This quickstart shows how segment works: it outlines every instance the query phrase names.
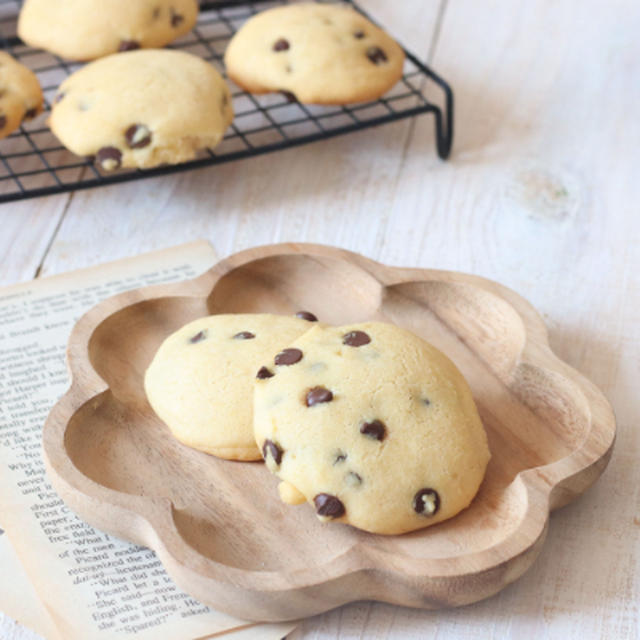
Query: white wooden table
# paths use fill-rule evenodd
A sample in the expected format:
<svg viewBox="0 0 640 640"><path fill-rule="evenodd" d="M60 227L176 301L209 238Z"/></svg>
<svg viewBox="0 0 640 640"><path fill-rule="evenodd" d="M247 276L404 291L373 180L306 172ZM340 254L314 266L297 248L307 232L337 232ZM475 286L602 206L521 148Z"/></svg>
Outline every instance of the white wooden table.
<svg viewBox="0 0 640 640"><path fill-rule="evenodd" d="M281 241L311 241L341 246L390 264L462 270L495 279L522 293L545 315L555 352L601 387L615 406L619 427L618 442L609 468L599 483L579 501L555 514L541 558L522 579L488 601L454 611L426 612L368 603L351 605L305 622L292 638L324 638L640 638L640 392L640 5L634 0L603 2L596 0L402 0L363 0L363 5L453 84L456 96L456 139L452 159L443 164L434 153L433 119L423 117L276 154L189 173L1 206L0 283L14 283L200 238L209 238L221 257L250 246ZM34 636L1 620L0 637L21 640Z"/></svg>

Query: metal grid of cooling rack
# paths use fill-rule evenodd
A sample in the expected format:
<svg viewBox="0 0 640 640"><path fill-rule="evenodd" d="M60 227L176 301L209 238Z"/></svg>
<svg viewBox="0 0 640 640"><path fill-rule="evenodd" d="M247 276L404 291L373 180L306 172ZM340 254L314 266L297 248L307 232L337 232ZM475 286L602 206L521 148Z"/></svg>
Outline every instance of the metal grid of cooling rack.
<svg viewBox="0 0 640 640"><path fill-rule="evenodd" d="M303 105L278 94L254 96L242 91L231 82L235 119L221 144L214 150L204 150L197 159L183 164L144 170L122 170L109 174L86 159L80 158L65 149L46 126L47 112L59 84L82 64L68 62L51 54L25 46L16 35L16 21L22 0L0 0L0 47L37 73L47 101L45 112L32 121L25 121L21 128L0 142L0 202L5 202L128 181L198 168L287 148L425 113L433 113L435 121L435 138L438 155L444 160L449 156L453 132L453 94L448 84L408 51L403 78L391 91L377 101L338 107ZM255 0L251 2L237 1L202 2L199 20L193 31L171 45L207 59L224 75L222 59L226 44L241 24L258 11L297 0ZM442 109L428 98L435 90ZM343 0L363 13L353 0ZM320 0L326 2L337 2L341 0Z"/></svg>

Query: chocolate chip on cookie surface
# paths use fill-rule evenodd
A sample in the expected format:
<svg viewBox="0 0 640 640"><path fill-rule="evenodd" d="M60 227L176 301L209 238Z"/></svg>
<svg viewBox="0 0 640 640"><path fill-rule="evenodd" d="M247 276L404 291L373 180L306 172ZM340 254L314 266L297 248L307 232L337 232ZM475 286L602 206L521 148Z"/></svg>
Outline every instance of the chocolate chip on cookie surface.
<svg viewBox="0 0 640 640"><path fill-rule="evenodd" d="M133 149L145 147L152 143L152 133L146 125L140 124L132 124L125 132L125 137L129 148Z"/></svg>
<svg viewBox="0 0 640 640"><path fill-rule="evenodd" d="M383 422L379 420L375 419L370 422L363 422L360 427L360 433L379 441L383 441L386 434L386 428Z"/></svg>
<svg viewBox="0 0 640 640"><path fill-rule="evenodd" d="M317 322L318 320L317 316L314 314L308 311L301 310L296 313L296 317L306 320L310 322Z"/></svg>
<svg viewBox="0 0 640 640"><path fill-rule="evenodd" d="M307 407L311 407L315 405L330 402L333 400L333 393L329 390L324 387L320 386L316 386L308 391L306 394L305 403Z"/></svg>
<svg viewBox="0 0 640 640"><path fill-rule="evenodd" d="M345 508L342 502L335 496L323 493L315 496L314 501L317 513L322 519L333 519L343 516L345 512Z"/></svg>
<svg viewBox="0 0 640 640"><path fill-rule="evenodd" d="M274 362L276 365L285 366L290 366L299 362L303 357L303 352L298 349L289 348L291 349L285 349L276 355Z"/></svg>
<svg viewBox="0 0 640 640"><path fill-rule="evenodd" d="M370 343L371 339L369 335L362 331L351 331L343 336L343 344L354 347L359 347Z"/></svg>
<svg viewBox="0 0 640 640"><path fill-rule="evenodd" d="M267 367L263 366L258 370L258 372L256 376L257 379L264 380L273 377L275 374L268 369Z"/></svg>

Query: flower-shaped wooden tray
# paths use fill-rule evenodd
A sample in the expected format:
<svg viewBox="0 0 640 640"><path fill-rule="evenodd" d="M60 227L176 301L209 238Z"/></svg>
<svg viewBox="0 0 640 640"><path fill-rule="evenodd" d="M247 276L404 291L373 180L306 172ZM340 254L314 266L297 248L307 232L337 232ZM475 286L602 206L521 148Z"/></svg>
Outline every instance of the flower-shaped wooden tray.
<svg viewBox="0 0 640 640"><path fill-rule="evenodd" d="M463 605L491 596L523 574L541 550L551 512L581 494L599 477L608 462L615 437L615 421L609 404L597 388L551 353L543 320L528 303L507 288L479 277L443 271L391 268L348 252L322 246L289 244L252 249L232 256L193 281L131 291L106 300L84 315L73 331L67 352L73 385L51 412L44 430L44 453L52 483L70 507L93 525L115 535L153 548L179 586L204 603L247 620L277 621L315 614L351 601L369 599L423 608ZM453 359L469 381L488 435L493 456L480 492L470 507L452 520L403 536L377 536L340 524L320 524L310 506L289 507L279 502L276 479L261 464L223 461L180 445L149 408L143 389L143 373L163 339L183 324L204 315L227 312L269 312L289 314L302 309L313 311L326 323L343 324L375 319L401 325L433 343Z"/></svg>

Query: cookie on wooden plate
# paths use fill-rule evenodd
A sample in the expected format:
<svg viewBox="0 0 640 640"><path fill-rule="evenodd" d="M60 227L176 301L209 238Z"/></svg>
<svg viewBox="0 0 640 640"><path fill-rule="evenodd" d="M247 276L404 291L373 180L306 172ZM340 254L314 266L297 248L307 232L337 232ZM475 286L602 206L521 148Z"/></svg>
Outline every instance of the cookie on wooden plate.
<svg viewBox="0 0 640 640"><path fill-rule="evenodd" d="M226 82L213 66L201 58L185 52L173 50L150 49L116 54L94 61L68 77L59 88L49 121L52 130L64 145L77 155L92 157L102 169L109 171L124 167L152 167L162 164L176 164L193 159L201 149L216 147L233 118L230 92Z"/></svg>
<svg viewBox="0 0 640 640"><path fill-rule="evenodd" d="M401 47L386 33L355 10L344 6L313 3L302 3L273 8L260 13L248 20L232 38L225 53L225 62L229 76L239 86L252 93L287 92L303 103L326 104L343 104L373 100L385 93L401 78L405 56Z"/></svg>
<svg viewBox="0 0 640 640"><path fill-rule="evenodd" d="M117 52L141 48L153 48L162 47L191 30L196 22L199 9L197 0L79 0L25 0L18 21L18 33L23 41L33 47L44 49L65 58L76 60L91 60Z"/></svg>
<svg viewBox="0 0 640 640"><path fill-rule="evenodd" d="M225 314L207 317L191 322L167 338L157 352L145 375L145 388L149 402L157 414L168 426L176 438L190 447L224 458L238 460L257 460L262 457L254 439L252 425L252 408L253 380L260 365L279 349L309 330L311 323L301 318L263 314ZM267 371L259 375L270 375Z"/></svg>
<svg viewBox="0 0 640 640"><path fill-rule="evenodd" d="M19 127L23 120L33 118L42 111L43 97L41 87L35 74L25 66L18 62L11 56L5 52L0 52L0 139L7 136Z"/></svg>
<svg viewBox="0 0 640 640"><path fill-rule="evenodd" d="M341 327L316 326L288 346L270 365L274 376L255 380L254 411L254 433L268 468L281 479L280 494L283 501L295 504L305 500L313 505L321 520L337 520L373 533L399 534L428 526L452 517L469 505L481 484L490 455L485 432L466 381L450 360L431 345L406 330L381 322Z"/></svg>

